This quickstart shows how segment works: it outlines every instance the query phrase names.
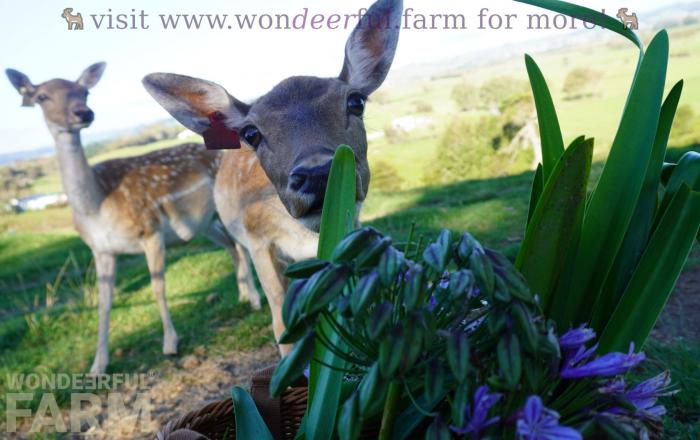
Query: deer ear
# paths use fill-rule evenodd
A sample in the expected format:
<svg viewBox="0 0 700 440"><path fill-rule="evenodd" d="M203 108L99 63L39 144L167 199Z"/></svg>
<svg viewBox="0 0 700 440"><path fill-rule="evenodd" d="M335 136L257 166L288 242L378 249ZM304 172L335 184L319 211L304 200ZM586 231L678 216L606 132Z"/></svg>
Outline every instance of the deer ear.
<svg viewBox="0 0 700 440"><path fill-rule="evenodd" d="M393 60L398 42L403 6L402 0L377 0L362 18L347 41L345 51L345 59L340 78L366 95L370 95L382 84L388 73Z"/></svg>
<svg viewBox="0 0 700 440"><path fill-rule="evenodd" d="M102 76L106 67L106 62L100 62L92 65L85 69L79 78L76 82L80 85L88 89L92 88L98 83Z"/></svg>
<svg viewBox="0 0 700 440"><path fill-rule="evenodd" d="M154 99L177 120L187 128L199 134L203 134L212 128L222 130L226 127L235 127L248 112L249 106L235 99L221 86L213 82L205 80L182 75L165 73L154 73L146 76L142 81L144 86ZM217 147L213 144L212 149Z"/></svg>
<svg viewBox="0 0 700 440"><path fill-rule="evenodd" d="M17 91L24 97L31 97L36 90L36 88L25 74L13 69L7 69L6 74L8 78Z"/></svg>

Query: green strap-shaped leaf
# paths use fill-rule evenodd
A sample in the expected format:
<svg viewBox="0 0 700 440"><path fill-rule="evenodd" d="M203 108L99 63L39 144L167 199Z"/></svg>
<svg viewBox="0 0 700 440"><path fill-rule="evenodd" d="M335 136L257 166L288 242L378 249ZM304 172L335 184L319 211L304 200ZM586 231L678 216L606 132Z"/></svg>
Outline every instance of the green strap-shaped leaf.
<svg viewBox="0 0 700 440"><path fill-rule="evenodd" d="M546 308L565 262L574 236L574 232L584 210L588 180L590 173L593 151L593 140L580 137L574 141L561 157L546 184L528 227L520 251L516 260L516 266L524 276L532 290L540 296L542 305Z"/></svg>
<svg viewBox="0 0 700 440"><path fill-rule="evenodd" d="M663 165L662 171L661 180L662 185L667 186L671 176L677 165L677 164L673 163L669 163L665 162Z"/></svg>
<svg viewBox="0 0 700 440"><path fill-rule="evenodd" d="M597 11L581 6L562 1L554 0L514 0L519 2L534 5L579 19L608 29L621 35L631 41L642 51L642 44L637 35L625 26L621 21Z"/></svg>
<svg viewBox="0 0 700 440"><path fill-rule="evenodd" d="M421 408L419 409L412 403L400 414L396 418L393 428L391 438L394 440L405 440L417 437L416 430L426 418L426 411L433 411L437 405L445 399L446 394L443 390L438 398L431 402L427 401L426 397L422 395L417 398L415 404Z"/></svg>
<svg viewBox="0 0 700 440"><path fill-rule="evenodd" d="M538 164L532 184L530 200L529 207L527 224L529 225L542 192L544 187L543 173L542 164Z"/></svg>
<svg viewBox="0 0 700 440"><path fill-rule="evenodd" d="M348 145L340 145L335 153L329 176L325 195L321 221L319 242L317 258L329 260L335 248L348 232L348 218L354 221L355 215L356 193L356 186L355 159L353 150Z"/></svg>
<svg viewBox="0 0 700 440"><path fill-rule="evenodd" d="M231 392L233 401L236 430L235 437L242 440L274 440L267 426L261 416L256 405L250 395L241 387L235 385Z"/></svg>
<svg viewBox="0 0 700 440"><path fill-rule="evenodd" d="M535 61L529 55L525 55L525 60L526 66L532 89L536 107L540 134L543 165L543 182L546 183L560 158L564 152L564 144L558 119L550 91L542 73Z"/></svg>
<svg viewBox="0 0 700 440"><path fill-rule="evenodd" d="M596 331L600 332L614 310L648 242L657 206L662 169L672 125L681 95L684 82L680 81L673 88L663 104L651 157L639 199L631 223L612 269L609 274L594 309L591 325Z"/></svg>
<svg viewBox="0 0 700 440"><path fill-rule="evenodd" d="M321 223L318 253L318 259L330 259L334 249L346 234L355 217L356 189L355 158L352 149L347 146L340 146L336 151L331 168L324 201ZM338 411L343 373L323 365L325 364L341 368L345 363L317 341L314 356L318 361L312 361L310 369L309 390L309 399L306 417L306 438L323 440L332 438ZM341 343L340 338L333 330L328 322L322 318L317 327L317 332L327 335L331 343L337 346Z"/></svg>
<svg viewBox="0 0 700 440"><path fill-rule="evenodd" d="M667 184L664 196L659 208L655 223L655 227L659 223L676 192L681 188L683 184L687 184L692 190L700 191L700 153L694 151L690 151L683 155L679 162L673 169Z"/></svg>
<svg viewBox="0 0 700 440"><path fill-rule="evenodd" d="M574 259L575 270L570 280L560 285L561 289L555 297L555 310L561 311L560 315L552 316L562 328L589 321L593 307L623 241L636 207L649 164L659 122L668 58L668 34L661 30L651 43L633 83L628 102L607 161L598 184L594 191L584 217L580 243Z"/></svg>
<svg viewBox="0 0 700 440"><path fill-rule="evenodd" d="M700 225L700 192L691 191L688 185L683 184L676 193L653 236L634 274L610 320L601 335L599 352L622 351L627 349L630 342L634 342L638 349L642 347L656 322L685 264Z"/></svg>

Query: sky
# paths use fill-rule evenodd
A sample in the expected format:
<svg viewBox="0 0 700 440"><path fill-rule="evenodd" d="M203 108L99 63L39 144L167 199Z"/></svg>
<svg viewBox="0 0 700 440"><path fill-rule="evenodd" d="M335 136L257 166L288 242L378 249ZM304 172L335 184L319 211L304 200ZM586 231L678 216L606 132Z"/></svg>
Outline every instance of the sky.
<svg viewBox="0 0 700 440"><path fill-rule="evenodd" d="M140 78L151 72L173 72L207 79L220 83L233 95L242 100L249 100L264 93L285 77L295 75L336 76L342 67L345 43L351 29L260 30L237 30L235 14L288 14L293 17L307 8L309 17L315 14L356 14L358 10L369 6L371 0L200 0L196 2L180 0L117 1L91 0L72 0L59 3L52 0L1 1L5 19L1 28L0 69L13 68L27 74L35 85L52 78L77 79L83 69L97 61L107 61L107 68L101 82L90 92L89 105L96 113L96 122L87 131L88 136L133 127L165 119L169 116L143 89ZM464 14L468 29L403 29L393 67L406 67L418 63L433 62L478 50L496 48L505 44L544 38L556 38L572 30L527 30L527 14L545 12L534 7L507 0L404 0L404 8L413 8L413 14ZM22 108L20 97L7 80L0 79L0 154L51 146L52 142L38 108ZM163 30L159 14L228 14L234 29ZM149 29L106 29L110 14L115 21L117 14L132 14L133 9L139 26L141 11L148 16L143 19ZM644 20L644 13L675 2L671 0L635 0L626 4ZM83 16L85 28L81 31L69 31L61 13L68 4ZM577 0L581 4L614 15L620 5L619 0ZM505 29L505 14L516 14L511 20L512 29ZM502 29L489 29L488 19L493 13L492 24L496 27L501 17ZM485 29L480 29L479 13L484 8L484 25ZM100 29L96 29L94 21L102 18Z"/></svg>

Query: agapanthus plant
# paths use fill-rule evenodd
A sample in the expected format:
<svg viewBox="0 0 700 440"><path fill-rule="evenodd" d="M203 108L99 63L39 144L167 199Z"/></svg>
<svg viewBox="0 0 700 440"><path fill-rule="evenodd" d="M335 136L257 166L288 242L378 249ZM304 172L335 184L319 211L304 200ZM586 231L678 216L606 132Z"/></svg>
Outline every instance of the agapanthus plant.
<svg viewBox="0 0 700 440"><path fill-rule="evenodd" d="M314 260L290 266L287 275L293 278L282 313L287 327L281 342L296 344L292 353L279 364L271 383L271 392L277 396L299 377L312 359L316 340L342 360L345 384L337 430L341 439L357 439L365 425L380 424L380 438L411 438L424 433L430 438L519 438L531 440L577 439L588 433L611 431L634 434L656 432L663 409L656 399L669 393L668 373L626 389L622 376L644 360L644 354L635 352L632 344L628 352L597 353L596 333L586 325L557 334L556 324L544 317L537 297L531 293L522 276L505 257L480 245L469 233L455 238L446 230L423 250L413 243L399 248L392 245L392 240L371 227L351 232L337 247L330 261ZM341 338L334 343L317 323L322 317Z"/></svg>
<svg viewBox="0 0 700 440"><path fill-rule="evenodd" d="M409 240L406 247L393 247L391 239L370 228L354 231L331 253L341 231L354 215L354 162L337 174L345 183L330 180L322 214L330 228L321 227L320 260L293 265L287 274L296 280L290 286L282 315L288 329L281 342L296 343L293 352L278 365L270 389L278 395L311 364L306 430L309 437L327 439L336 433L343 439L357 438L363 426L380 423L380 438L414 438L419 433L431 438L513 438L534 439L579 438L601 434L614 438L645 438L659 432L665 411L657 398L671 394L668 372L629 387L622 376L644 361L643 347L683 267L700 226L700 154L690 151L676 164L664 163L670 131L683 86L681 80L663 100L669 45L667 32L658 32L645 51L639 38L617 20L589 9L558 0L517 0L594 23L620 34L635 44L640 56L617 134L597 184L590 181L594 139L578 137L566 149L551 95L541 70L530 56L525 59L538 114L543 160L535 175L525 235L515 265L497 253L483 248L468 234L455 238L446 232L424 249ZM256 414L255 408L233 395L241 414ZM254 431L242 429L237 418L237 435ZM264 425L258 416L255 427Z"/></svg>

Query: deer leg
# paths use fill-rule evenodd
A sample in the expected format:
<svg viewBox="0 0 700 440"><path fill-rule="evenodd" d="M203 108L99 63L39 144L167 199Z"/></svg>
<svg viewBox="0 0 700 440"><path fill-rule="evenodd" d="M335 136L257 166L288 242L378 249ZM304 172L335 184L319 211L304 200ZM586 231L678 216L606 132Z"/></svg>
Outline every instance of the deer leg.
<svg viewBox="0 0 700 440"><path fill-rule="evenodd" d="M162 235L156 234L144 240L143 246L150 274L152 289L157 301L162 322L164 335L163 346L163 353L167 355L177 354L178 337L172 322L168 308L165 293L165 247Z"/></svg>
<svg viewBox="0 0 700 440"><path fill-rule="evenodd" d="M90 374L95 375L104 374L109 361L108 340L109 332L110 312L112 304L112 297L114 288L116 271L116 257L110 254L94 253L94 257L95 261L99 296L99 317L98 338L96 352L94 361L90 370Z"/></svg>
<svg viewBox="0 0 700 440"><path fill-rule="evenodd" d="M250 302L253 309L258 310L261 308L260 295L256 287L253 275L253 271L245 250L241 245L236 243L227 233L222 223L218 221L213 221L206 232L207 237L216 244L225 248L230 255L236 271L236 275L239 297L239 301L244 302Z"/></svg>
<svg viewBox="0 0 700 440"><path fill-rule="evenodd" d="M231 255L233 261L236 266L237 278L237 283L239 291L239 301L249 302L254 310L261 310L261 300L260 295L255 284L253 273L253 269L249 261L247 253L241 244L235 246L235 249L227 249Z"/></svg>
<svg viewBox="0 0 700 440"><path fill-rule="evenodd" d="M282 271L280 265L276 260L272 251L269 245L257 247L251 250L251 256L271 310L272 318L273 332L277 342L286 328L282 320L282 310L287 282L281 274ZM280 344L279 349L282 356L286 355L292 350L292 345L286 344Z"/></svg>

